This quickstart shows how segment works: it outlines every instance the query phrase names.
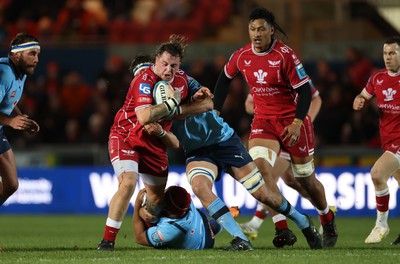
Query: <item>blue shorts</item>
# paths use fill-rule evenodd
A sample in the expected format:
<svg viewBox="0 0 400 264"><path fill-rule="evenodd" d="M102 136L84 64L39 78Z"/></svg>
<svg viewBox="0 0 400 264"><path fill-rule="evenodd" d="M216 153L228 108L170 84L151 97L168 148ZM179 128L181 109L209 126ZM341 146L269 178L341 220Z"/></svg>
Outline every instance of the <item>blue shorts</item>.
<svg viewBox="0 0 400 264"><path fill-rule="evenodd" d="M205 230L205 244L204 248L207 249L209 249L213 248L215 241L215 240L211 232L208 220L206 216L201 210L197 209L197 210L201 216L204 224Z"/></svg>
<svg viewBox="0 0 400 264"><path fill-rule="evenodd" d="M0 128L0 154L2 154L9 150L10 148L11 150L11 147L7 138L4 133L4 132L3 128Z"/></svg>
<svg viewBox="0 0 400 264"><path fill-rule="evenodd" d="M253 161L251 157L242 143L240 138L235 133L232 137L227 140L226 141L197 149L186 154L186 165L193 161L205 161L214 164L218 167L218 173L216 181L218 181L223 171L227 172L229 168L233 167L240 168L244 166Z"/></svg>

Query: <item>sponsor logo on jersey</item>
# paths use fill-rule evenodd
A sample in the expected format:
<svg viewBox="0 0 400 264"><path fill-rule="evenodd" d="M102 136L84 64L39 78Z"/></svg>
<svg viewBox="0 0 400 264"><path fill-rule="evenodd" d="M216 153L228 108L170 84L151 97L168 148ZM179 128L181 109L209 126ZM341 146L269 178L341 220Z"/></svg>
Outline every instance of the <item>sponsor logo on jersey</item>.
<svg viewBox="0 0 400 264"><path fill-rule="evenodd" d="M377 80L377 85L382 85L383 81L384 80Z"/></svg>
<svg viewBox="0 0 400 264"><path fill-rule="evenodd" d="M16 91L12 91L10 97L10 98L14 98L16 94Z"/></svg>
<svg viewBox="0 0 400 264"><path fill-rule="evenodd" d="M142 103L142 102L149 103L151 102L151 98L145 97L141 97L137 100Z"/></svg>
<svg viewBox="0 0 400 264"><path fill-rule="evenodd" d="M267 72L262 72L264 71L260 69L256 72L254 72L254 75L257 79L256 83L262 84L266 84L266 81L263 79L267 76Z"/></svg>
<svg viewBox="0 0 400 264"><path fill-rule="evenodd" d="M151 88L150 84L144 83L140 83L139 88L139 93L141 94L150 95L151 93Z"/></svg>
<svg viewBox="0 0 400 264"><path fill-rule="evenodd" d="M263 129L254 129L250 131L252 132L250 133L255 134L261 134L263 131Z"/></svg>
<svg viewBox="0 0 400 264"><path fill-rule="evenodd" d="M127 155L131 155L130 156L134 155L135 151L131 150L121 150L121 152Z"/></svg>
<svg viewBox="0 0 400 264"><path fill-rule="evenodd" d="M302 147L299 147L299 150L302 152L306 152L306 146Z"/></svg>
<svg viewBox="0 0 400 264"><path fill-rule="evenodd" d="M296 66L296 71L300 80L306 78L307 76L307 75L304 68L302 64L300 64Z"/></svg>
<svg viewBox="0 0 400 264"><path fill-rule="evenodd" d="M285 53L289 53L289 49L286 47L281 47L280 50L281 48L281 52Z"/></svg>
<svg viewBox="0 0 400 264"><path fill-rule="evenodd" d="M251 60L247 61L248 60L244 60L245 66L251 66Z"/></svg>
<svg viewBox="0 0 400 264"><path fill-rule="evenodd" d="M279 67L279 65L281 61L280 60L276 61L274 61L268 60L269 65L272 67Z"/></svg>
<svg viewBox="0 0 400 264"><path fill-rule="evenodd" d="M386 98L384 100L385 102L390 101L391 101L395 98L392 97L397 93L397 91L392 89L393 88L388 88L387 90L383 90L382 92L385 96Z"/></svg>
<svg viewBox="0 0 400 264"><path fill-rule="evenodd" d="M295 64L296 65L300 63L300 61L295 54L292 54L292 58Z"/></svg>
<svg viewBox="0 0 400 264"><path fill-rule="evenodd" d="M162 166L160 167L162 171L166 171L168 167L169 166Z"/></svg>

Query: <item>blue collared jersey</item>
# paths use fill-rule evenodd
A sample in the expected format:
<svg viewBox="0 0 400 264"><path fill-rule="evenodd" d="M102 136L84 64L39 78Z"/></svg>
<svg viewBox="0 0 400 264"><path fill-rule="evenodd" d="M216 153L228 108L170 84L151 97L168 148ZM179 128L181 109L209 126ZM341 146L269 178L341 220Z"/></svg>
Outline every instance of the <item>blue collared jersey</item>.
<svg viewBox="0 0 400 264"><path fill-rule="evenodd" d="M192 202L191 201L190 208L183 218L178 219L165 217L161 217L157 225L149 228L146 232L147 240L153 247L158 248L185 249L204 249L206 244L206 237L205 224L202 217Z"/></svg>
<svg viewBox="0 0 400 264"><path fill-rule="evenodd" d="M187 153L199 148L223 142L231 138L235 131L220 117L217 114L214 110L212 110L201 114L187 116L183 121L176 119L174 121L174 125L178 129L174 129L174 132L181 143L185 152ZM202 87L196 80L188 76L188 84L190 97L198 90Z"/></svg>
<svg viewBox="0 0 400 264"><path fill-rule="evenodd" d="M22 95L23 91L24 84L27 76L23 74L22 79L18 77L8 57L4 57L0 59L0 110L3 114L10 115L20 99Z"/></svg>

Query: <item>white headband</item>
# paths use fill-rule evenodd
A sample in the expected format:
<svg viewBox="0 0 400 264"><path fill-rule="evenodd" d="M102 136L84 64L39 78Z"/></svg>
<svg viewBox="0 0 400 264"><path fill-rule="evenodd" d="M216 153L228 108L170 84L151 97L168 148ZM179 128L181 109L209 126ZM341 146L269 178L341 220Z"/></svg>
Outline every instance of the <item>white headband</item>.
<svg viewBox="0 0 400 264"><path fill-rule="evenodd" d="M11 52L18 52L34 48L36 48L40 49L40 46L38 42L28 42L24 43L16 45L12 45L11 48Z"/></svg>
<svg viewBox="0 0 400 264"><path fill-rule="evenodd" d="M134 76L136 76L140 71L145 69L146 68L150 67L152 64L153 63L145 62L147 63L142 63L138 65L134 68L132 72L133 72Z"/></svg>

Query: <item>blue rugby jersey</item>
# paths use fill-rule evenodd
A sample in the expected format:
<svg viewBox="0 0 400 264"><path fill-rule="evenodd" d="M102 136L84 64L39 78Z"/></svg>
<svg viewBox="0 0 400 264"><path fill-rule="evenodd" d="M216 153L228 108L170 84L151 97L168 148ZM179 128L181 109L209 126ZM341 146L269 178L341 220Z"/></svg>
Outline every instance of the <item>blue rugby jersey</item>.
<svg viewBox="0 0 400 264"><path fill-rule="evenodd" d="M1 112L7 115L10 115L20 99L22 95L25 81L27 77L25 74L20 79L17 75L8 57L4 57L0 59L0 112ZM2 127L0 124L0 128Z"/></svg>
<svg viewBox="0 0 400 264"><path fill-rule="evenodd" d="M177 129L174 129L174 132L181 143L185 152L187 153L199 148L223 142L231 138L235 131L220 117L212 110L201 114L187 116L183 121L177 119L173 120ZM202 87L196 80L188 76L188 81L189 92L191 96Z"/></svg>

